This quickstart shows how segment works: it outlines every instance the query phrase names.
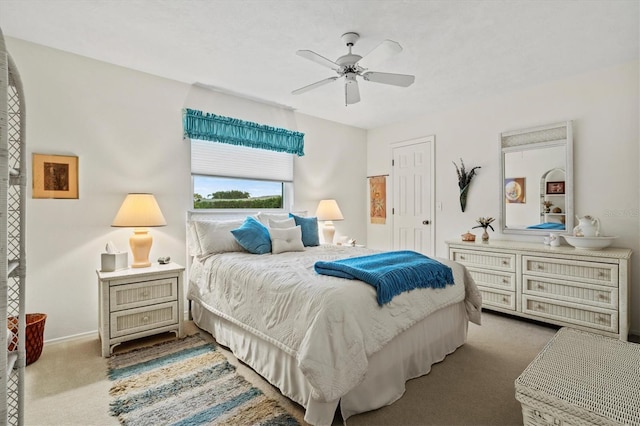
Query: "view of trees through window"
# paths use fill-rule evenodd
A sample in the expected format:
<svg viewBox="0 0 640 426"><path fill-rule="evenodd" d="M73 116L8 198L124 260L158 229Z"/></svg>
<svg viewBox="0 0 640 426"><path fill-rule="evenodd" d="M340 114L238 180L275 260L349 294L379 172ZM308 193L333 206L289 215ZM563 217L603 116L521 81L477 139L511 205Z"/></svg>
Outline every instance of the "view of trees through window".
<svg viewBox="0 0 640 426"><path fill-rule="evenodd" d="M283 196L284 186L283 182L265 181L197 175L193 175L193 188L194 192L193 205L195 209L278 209L283 207Z"/></svg>

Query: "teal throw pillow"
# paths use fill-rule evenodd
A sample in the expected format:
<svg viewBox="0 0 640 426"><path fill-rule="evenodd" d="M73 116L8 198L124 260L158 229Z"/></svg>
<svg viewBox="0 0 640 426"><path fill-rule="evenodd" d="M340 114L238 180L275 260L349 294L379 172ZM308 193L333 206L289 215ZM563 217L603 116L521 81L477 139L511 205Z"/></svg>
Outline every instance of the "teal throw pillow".
<svg viewBox="0 0 640 426"><path fill-rule="evenodd" d="M302 232L302 240L305 247L312 246L316 246L320 245L319 239L317 217L302 217L294 215L290 213L289 216L294 218L296 225L300 225Z"/></svg>
<svg viewBox="0 0 640 426"><path fill-rule="evenodd" d="M246 250L253 254L265 254L271 252L271 241L268 229L254 218L248 216L239 228L230 231L233 235L238 243Z"/></svg>

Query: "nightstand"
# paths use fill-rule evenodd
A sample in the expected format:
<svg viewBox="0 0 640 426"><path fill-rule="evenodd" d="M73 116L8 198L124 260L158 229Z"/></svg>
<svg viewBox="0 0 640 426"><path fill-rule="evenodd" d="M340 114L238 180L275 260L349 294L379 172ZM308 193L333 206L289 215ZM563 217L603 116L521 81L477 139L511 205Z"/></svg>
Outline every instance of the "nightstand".
<svg viewBox="0 0 640 426"><path fill-rule="evenodd" d="M183 277L184 267L173 262L163 265L154 262L149 268L130 268L112 272L97 271L99 288L99 329L102 357L110 357L114 347L123 342L168 331L175 333L177 337L183 337Z"/></svg>

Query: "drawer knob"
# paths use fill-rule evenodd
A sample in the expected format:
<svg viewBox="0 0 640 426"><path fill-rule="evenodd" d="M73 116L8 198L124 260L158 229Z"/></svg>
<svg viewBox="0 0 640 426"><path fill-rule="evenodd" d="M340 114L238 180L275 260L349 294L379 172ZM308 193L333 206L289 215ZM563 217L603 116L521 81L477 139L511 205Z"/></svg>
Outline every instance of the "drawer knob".
<svg viewBox="0 0 640 426"><path fill-rule="evenodd" d="M144 316L142 319L142 321L146 323L147 322L148 322L150 318L148 317L150 316Z"/></svg>
<svg viewBox="0 0 640 426"><path fill-rule="evenodd" d="M596 319L597 322L602 323L606 323L607 321L605 317L601 316L597 316Z"/></svg>
<svg viewBox="0 0 640 426"><path fill-rule="evenodd" d="M504 261L503 259L502 264L506 266L507 264L508 266L509 262L505 260Z"/></svg>
<svg viewBox="0 0 640 426"><path fill-rule="evenodd" d="M509 280L507 278L503 278L503 283L507 284L508 282L509 284Z"/></svg>
<svg viewBox="0 0 640 426"><path fill-rule="evenodd" d="M539 264L537 265L537 269L542 270L544 269L544 266Z"/></svg>
<svg viewBox="0 0 640 426"><path fill-rule="evenodd" d="M544 311L544 307L542 305L538 304L536 306L536 310L543 311Z"/></svg>
<svg viewBox="0 0 640 426"><path fill-rule="evenodd" d="M142 293L142 297L148 297L150 293L148 292L150 291L146 290Z"/></svg>
<svg viewBox="0 0 640 426"><path fill-rule="evenodd" d="M545 288L543 285L539 284L537 284L537 289L542 290L546 289Z"/></svg>
<svg viewBox="0 0 640 426"><path fill-rule="evenodd" d="M598 273L599 278L600 277L604 277L605 276L604 271L603 273L602 271Z"/></svg>
<svg viewBox="0 0 640 426"><path fill-rule="evenodd" d="M502 300L503 302L508 303L508 298L507 297L503 297Z"/></svg>
<svg viewBox="0 0 640 426"><path fill-rule="evenodd" d="M461 260L465 260L465 256L461 255L460 258Z"/></svg>

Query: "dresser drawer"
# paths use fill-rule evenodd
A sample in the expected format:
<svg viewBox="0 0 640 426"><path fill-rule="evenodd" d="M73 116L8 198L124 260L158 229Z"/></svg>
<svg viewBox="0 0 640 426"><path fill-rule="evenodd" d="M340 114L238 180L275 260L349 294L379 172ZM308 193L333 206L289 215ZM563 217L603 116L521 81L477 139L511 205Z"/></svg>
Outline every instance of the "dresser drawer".
<svg viewBox="0 0 640 426"><path fill-rule="evenodd" d="M523 270L523 274L551 277L567 280L574 280L583 283L597 284L616 287L618 286L618 265L603 263L550 258L544 258L532 256L522 256Z"/></svg>
<svg viewBox="0 0 640 426"><path fill-rule="evenodd" d="M177 295L178 285L177 278L160 279L145 281L132 284L115 285L110 287L110 310L111 312L178 300L178 293Z"/></svg>
<svg viewBox="0 0 640 426"><path fill-rule="evenodd" d="M468 267L467 269L477 285L479 286L495 288L515 292L516 288L516 278L515 273L493 271L471 267Z"/></svg>
<svg viewBox="0 0 640 426"><path fill-rule="evenodd" d="M586 304L599 307L618 310L618 289L614 287L610 287L549 278L523 275L523 293L582 304Z"/></svg>
<svg viewBox="0 0 640 426"><path fill-rule="evenodd" d="M178 302L170 302L156 305L115 312L110 314L110 337L113 338L175 324L178 324Z"/></svg>
<svg viewBox="0 0 640 426"><path fill-rule="evenodd" d="M457 249L451 249L450 254L451 259L467 266L482 268L483 267L502 271L515 272L516 257L515 254L489 252L485 252Z"/></svg>
<svg viewBox="0 0 640 426"><path fill-rule="evenodd" d="M614 311L567 302L560 301L523 294L522 299L522 312L528 314L537 316L548 319L561 321L567 323L593 328L613 333L618 333L618 312Z"/></svg>
<svg viewBox="0 0 640 426"><path fill-rule="evenodd" d="M495 307L515 311L516 309L516 298L515 293L510 292L506 291L502 291L497 289L478 286L478 288L482 297L482 302L483 306L488 308Z"/></svg>

